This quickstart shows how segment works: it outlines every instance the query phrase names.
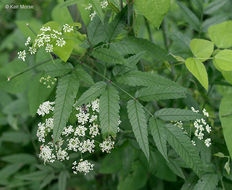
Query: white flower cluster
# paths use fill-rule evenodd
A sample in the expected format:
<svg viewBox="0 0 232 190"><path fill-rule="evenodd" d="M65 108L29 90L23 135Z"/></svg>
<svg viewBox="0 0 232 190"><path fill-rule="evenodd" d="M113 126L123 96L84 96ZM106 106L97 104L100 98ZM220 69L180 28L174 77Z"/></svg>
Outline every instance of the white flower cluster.
<svg viewBox="0 0 232 190"><path fill-rule="evenodd" d="M57 80L56 78L53 78L49 75L45 76L44 76L40 78L40 83L41 83L46 86L48 87L46 88L50 88L54 85Z"/></svg>
<svg viewBox="0 0 232 190"><path fill-rule="evenodd" d="M103 9L107 8L108 4L108 1L106 0L102 1L100 4L102 9ZM90 15L90 17L89 15L91 22L93 19L96 15L96 11L93 11ZM84 9L91 11L93 7L91 3L89 3L89 5Z"/></svg>
<svg viewBox="0 0 232 190"><path fill-rule="evenodd" d="M31 55L36 53L39 48L44 47L46 52L50 53L53 52L54 47L56 46L61 47L65 46L66 42L63 37L64 32L65 33L69 33L74 31L73 26L67 25L69 24L64 24L62 28L62 31L59 31L55 30L48 26L47 27L43 26L40 30L39 34L36 37L34 41L32 41L30 35L27 39L24 45L28 47L28 51ZM18 58L24 61L25 61L26 57L26 51L24 50L18 52ZM32 46L28 46L31 44L32 44Z"/></svg>
<svg viewBox="0 0 232 190"><path fill-rule="evenodd" d="M204 142L207 147L211 146L211 140L210 138L206 138L205 141L204 139L205 133L210 134L211 130L211 128L209 124L208 124L204 118L200 118L202 119L197 119L194 121L194 125L195 129L194 135L200 140L204 140L204 141ZM204 116L207 117L209 117L209 113L205 110L205 107L202 111ZM196 113L199 113L199 110L194 109L196 108L191 107L192 111Z"/></svg>
<svg viewBox="0 0 232 190"><path fill-rule="evenodd" d="M77 107L74 106L77 120L75 125L69 125L65 127L62 133L60 138L56 144L52 143L53 137L52 135L54 123L52 118L47 118L44 123L39 122L37 133L38 141L42 143L40 150L41 150L39 157L45 162L53 162L56 160L62 161L69 160L69 152L79 152L81 155L85 153L93 153L96 147L98 146L102 152L110 153L113 148L115 143L109 135L103 142L99 142L99 139L101 139L100 133L99 120L99 99L97 99L88 104ZM78 172L82 172L85 174L92 170L94 165L87 161L80 160L78 164L75 160L72 167L74 175ZM54 102L47 101L40 105L37 113L42 116L49 114L54 110ZM117 123L120 124L121 120ZM98 140L94 139L97 138Z"/></svg>

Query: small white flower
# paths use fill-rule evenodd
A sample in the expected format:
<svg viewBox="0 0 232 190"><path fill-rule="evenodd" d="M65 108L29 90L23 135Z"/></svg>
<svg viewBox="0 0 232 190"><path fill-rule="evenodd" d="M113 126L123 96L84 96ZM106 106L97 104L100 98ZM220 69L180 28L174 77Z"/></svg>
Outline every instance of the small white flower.
<svg viewBox="0 0 232 190"><path fill-rule="evenodd" d="M66 150L59 149L57 152L57 159L61 161L68 160L69 160L69 156Z"/></svg>
<svg viewBox="0 0 232 190"><path fill-rule="evenodd" d="M47 32L45 31L51 31L51 29L48 25L48 27L43 27L39 30L43 31Z"/></svg>
<svg viewBox="0 0 232 190"><path fill-rule="evenodd" d="M191 107L191 110L196 113L199 113L199 110L195 110L195 108L193 107Z"/></svg>
<svg viewBox="0 0 232 190"><path fill-rule="evenodd" d="M101 2L101 7L102 9L107 8L108 4L107 0L105 0Z"/></svg>
<svg viewBox="0 0 232 190"><path fill-rule="evenodd" d="M78 138L71 138L69 141L67 147L68 145L68 150L72 150L76 152L77 152L77 150L79 146L80 142Z"/></svg>
<svg viewBox="0 0 232 190"><path fill-rule="evenodd" d="M63 31L67 33L74 31L73 30L73 26L71 26L67 24L66 24L64 25L63 26Z"/></svg>
<svg viewBox="0 0 232 190"><path fill-rule="evenodd" d="M99 145L103 153L104 152L109 153L112 151L110 150L114 148L114 140L113 142L109 136L106 140L101 143L99 144L101 145Z"/></svg>
<svg viewBox="0 0 232 190"><path fill-rule="evenodd" d="M31 55L36 53L37 52L36 48L32 47L29 47L29 51Z"/></svg>
<svg viewBox="0 0 232 190"><path fill-rule="evenodd" d="M97 120L98 116L96 115L92 115L90 119L89 120L90 124L91 123Z"/></svg>
<svg viewBox="0 0 232 190"><path fill-rule="evenodd" d="M77 114L76 113L77 120L78 118L78 123L82 124L83 125L87 123L89 118L90 113L89 115L89 113L81 112Z"/></svg>
<svg viewBox="0 0 232 190"><path fill-rule="evenodd" d="M62 33L58 31L53 29L53 32L58 35L62 35Z"/></svg>
<svg viewBox="0 0 232 190"><path fill-rule="evenodd" d="M97 99L91 103L92 107L92 110L98 112L99 112L99 99Z"/></svg>
<svg viewBox="0 0 232 190"><path fill-rule="evenodd" d="M26 51L24 49L23 51L19 51L18 54L18 58L23 60L24 61L25 61L26 55Z"/></svg>
<svg viewBox="0 0 232 190"><path fill-rule="evenodd" d="M62 135L67 136L74 132L73 126L72 125L68 125L70 126L65 127L63 131L62 130Z"/></svg>
<svg viewBox="0 0 232 190"><path fill-rule="evenodd" d="M209 117L209 113L207 112L205 108L204 107L203 112L204 116Z"/></svg>
<svg viewBox="0 0 232 190"><path fill-rule="evenodd" d="M86 127L79 125L76 129L74 135L76 136L80 136L84 137L85 135L85 131L88 129Z"/></svg>
<svg viewBox="0 0 232 190"><path fill-rule="evenodd" d="M66 43L66 41L62 38L58 38L56 42L56 45L60 47L63 47Z"/></svg>
<svg viewBox="0 0 232 190"><path fill-rule="evenodd" d="M37 111L37 114L43 116L50 113L50 111L54 111L54 107L52 106L56 103L48 101L47 101L43 103L39 106L39 107Z"/></svg>
<svg viewBox="0 0 232 190"><path fill-rule="evenodd" d="M93 170L94 165L87 161L86 159L84 162L82 158L78 164L77 164L76 160L74 163L73 161L73 167L72 167L74 175L75 173L76 175L78 171L79 172L86 174L85 175L91 171Z"/></svg>
<svg viewBox="0 0 232 190"><path fill-rule="evenodd" d="M94 12L90 14L90 20L92 21L96 15L96 11L94 11Z"/></svg>
<svg viewBox="0 0 232 190"><path fill-rule="evenodd" d="M57 35L53 33L51 34L51 38L52 38L56 39L57 37Z"/></svg>
<svg viewBox="0 0 232 190"><path fill-rule="evenodd" d="M88 7L84 8L87 10L91 10L92 8L92 4L89 3Z"/></svg>
<svg viewBox="0 0 232 190"><path fill-rule="evenodd" d="M50 35L45 35L41 38L45 41L43 42L50 42L51 40L51 39Z"/></svg>
<svg viewBox="0 0 232 190"><path fill-rule="evenodd" d="M53 118L49 118L45 120L45 125L48 132L51 132L54 126L54 119Z"/></svg>
<svg viewBox="0 0 232 190"><path fill-rule="evenodd" d="M196 144L194 140L191 140L191 141L194 147L195 145L196 147Z"/></svg>
<svg viewBox="0 0 232 190"><path fill-rule="evenodd" d="M28 46L29 45L31 41L31 37L29 36L26 41L25 44L25 46Z"/></svg>
<svg viewBox="0 0 232 190"><path fill-rule="evenodd" d="M88 139L80 143L79 148L78 146L78 150L82 153L84 153L88 151L90 153L94 152L95 144L94 145L94 140L90 140Z"/></svg>
<svg viewBox="0 0 232 190"><path fill-rule="evenodd" d="M38 127L36 135L37 135L38 139L39 142L43 142L44 144L46 135L45 132L46 134L46 128L45 124L40 122L38 125Z"/></svg>
<svg viewBox="0 0 232 190"><path fill-rule="evenodd" d="M53 45L51 44L47 44L46 48L45 49L46 52L52 52L53 50Z"/></svg>
<svg viewBox="0 0 232 190"><path fill-rule="evenodd" d="M205 141L205 145L208 147L212 146L211 145L211 139L209 138L208 137Z"/></svg>
<svg viewBox="0 0 232 190"><path fill-rule="evenodd" d="M40 150L41 150L39 156L44 162L44 163L49 162L53 163L55 161L55 157L56 158L54 153L53 152L52 145L51 143L47 145L41 145ZM50 144L50 148L49 146Z"/></svg>
<svg viewBox="0 0 232 190"><path fill-rule="evenodd" d="M92 138L93 138L101 133L99 133L99 129L98 125L94 124L92 125L90 125L89 136L90 134Z"/></svg>
<svg viewBox="0 0 232 190"><path fill-rule="evenodd" d="M209 134L211 132L211 128L207 123L206 128L206 130Z"/></svg>

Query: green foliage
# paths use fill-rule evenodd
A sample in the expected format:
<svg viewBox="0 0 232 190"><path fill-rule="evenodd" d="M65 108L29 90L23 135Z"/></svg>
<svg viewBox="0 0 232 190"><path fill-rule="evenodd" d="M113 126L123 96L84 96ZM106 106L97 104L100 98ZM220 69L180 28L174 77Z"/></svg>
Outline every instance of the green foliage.
<svg viewBox="0 0 232 190"><path fill-rule="evenodd" d="M208 33L210 38L215 44L218 48L230 48L232 45L232 32L231 34L232 28L232 21L227 21L225 22L211 26L208 30Z"/></svg>
<svg viewBox="0 0 232 190"><path fill-rule="evenodd" d="M188 167L192 168L195 173L199 176L201 176L203 171L202 171L204 167L202 162L199 156L199 154L197 150L192 144L190 140L182 131L182 130L175 126L171 125L166 125L166 129L167 139L168 142L173 148L180 156L184 161L187 165Z"/></svg>
<svg viewBox="0 0 232 190"><path fill-rule="evenodd" d="M232 71L232 60L231 62L232 56L232 50L226 50L228 49L220 51L215 55L214 59L214 63L216 67L223 71Z"/></svg>
<svg viewBox="0 0 232 190"><path fill-rule="evenodd" d="M200 60L193 58L188 58L185 63L185 64L187 68L198 80L205 89L208 90L208 75L206 69L204 65Z"/></svg>
<svg viewBox="0 0 232 190"><path fill-rule="evenodd" d="M210 190L215 189L218 183L218 179L219 180L217 175L213 174L207 174L203 176L202 176L197 183L193 189L194 190Z"/></svg>
<svg viewBox="0 0 232 190"><path fill-rule="evenodd" d="M89 0L89 1L92 5L97 14L103 24L104 21L104 15L101 8L100 1L98 0Z"/></svg>
<svg viewBox="0 0 232 190"><path fill-rule="evenodd" d="M59 138L61 134L64 127L65 127L73 107L75 97L76 97L79 87L79 81L75 76L70 74L65 76L60 79L59 79L57 88L56 93L55 107L54 116L54 127L53 132L54 138L54 142L56 142Z"/></svg>
<svg viewBox="0 0 232 190"><path fill-rule="evenodd" d="M150 21L152 26L155 27L159 27L166 13L168 12L170 4L170 0L152 0L148 1L139 0L135 1L135 8L138 14L142 14L143 15Z"/></svg>
<svg viewBox="0 0 232 190"><path fill-rule="evenodd" d="M102 94L100 98L99 108L100 110L100 127L102 131L102 135L105 136L112 135L110 136L116 137L116 135L118 128L119 114L119 108L120 110L119 102L119 98L118 91L112 86L107 86L105 90Z"/></svg>
<svg viewBox="0 0 232 190"><path fill-rule="evenodd" d="M165 121L186 121L198 119L202 118L202 115L194 112L190 110L181 109L169 108L163 108L156 112L155 111L155 116L160 118L161 119Z"/></svg>
<svg viewBox="0 0 232 190"><path fill-rule="evenodd" d="M133 131L133 132L140 147L144 153L148 160L149 160L149 153L148 136L147 123L145 115L145 113L142 106L139 102L134 100L130 100L129 102L128 100L127 107L128 115Z"/></svg>

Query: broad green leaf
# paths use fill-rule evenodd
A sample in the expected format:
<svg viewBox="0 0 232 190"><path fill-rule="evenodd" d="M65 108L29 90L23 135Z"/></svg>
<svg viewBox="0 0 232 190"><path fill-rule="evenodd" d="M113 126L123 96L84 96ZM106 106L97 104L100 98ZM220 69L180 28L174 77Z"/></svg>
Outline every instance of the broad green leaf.
<svg viewBox="0 0 232 190"><path fill-rule="evenodd" d="M218 48L228 48L232 47L232 21L226 21L219 24L214 25L208 28L208 34L210 38L215 44Z"/></svg>
<svg viewBox="0 0 232 190"><path fill-rule="evenodd" d="M53 130L54 142L56 142L59 138L61 134L64 127L65 127L71 112L74 102L74 98L75 100L79 87L79 80L74 76L76 75L67 75L59 79L57 88L56 92L56 96L54 112L54 126Z"/></svg>
<svg viewBox="0 0 232 190"><path fill-rule="evenodd" d="M191 51L192 51L195 57L200 58L200 61L203 62L209 58L210 58L211 54L212 54L214 49L214 45L211 41L200 39L193 39L190 44Z"/></svg>
<svg viewBox="0 0 232 190"><path fill-rule="evenodd" d="M75 68L75 72L74 72L77 76L82 83L83 81L83 83L88 85L89 86L94 85L94 82L90 74L86 71L79 65L78 64Z"/></svg>
<svg viewBox="0 0 232 190"><path fill-rule="evenodd" d="M147 101L147 102L151 101L155 101L169 99L185 98L186 96L186 91L185 89L181 87L181 88L174 86L163 86L157 85L155 86L151 86L144 88L141 89L136 92L136 97L143 101Z"/></svg>
<svg viewBox="0 0 232 190"><path fill-rule="evenodd" d="M62 8L61 5L62 4L59 4L55 6L52 11L51 16L52 14L52 19L58 23L63 24L72 24L73 22L72 16L71 16L69 11L67 7L63 6Z"/></svg>
<svg viewBox="0 0 232 190"><path fill-rule="evenodd" d="M103 174L112 174L117 172L121 169L123 164L122 163L122 158L123 154L122 153L122 149L118 148L113 150L112 151L111 153L106 155L104 159L102 160L100 170L99 172ZM115 164L112 164L113 163Z"/></svg>
<svg viewBox="0 0 232 190"><path fill-rule="evenodd" d="M8 142L20 144L24 144L23 145L28 143L30 141L30 137L27 133L20 131L6 131L8 132L4 132L1 136L0 138L2 142Z"/></svg>
<svg viewBox="0 0 232 190"><path fill-rule="evenodd" d="M184 179L185 179L185 176L181 168L177 162L175 160L169 159L167 163L168 166L172 171L174 173L178 176Z"/></svg>
<svg viewBox="0 0 232 190"><path fill-rule="evenodd" d="M198 181L193 190L212 190L216 188L218 183L219 179L217 175L218 174L205 174L207 175L203 175Z"/></svg>
<svg viewBox="0 0 232 190"><path fill-rule="evenodd" d="M143 164L138 161L137 161L133 163L132 162L132 166L130 170L126 176L120 177L120 180L117 189L120 190L138 190L142 188L146 183L147 179L147 172L143 165Z"/></svg>
<svg viewBox="0 0 232 190"><path fill-rule="evenodd" d="M215 16L209 17L209 18L204 20L202 24L202 31L207 33L209 27L213 25L221 23L229 19L228 15L229 16L230 15L225 14L221 14L217 15L217 13Z"/></svg>
<svg viewBox="0 0 232 190"><path fill-rule="evenodd" d="M168 12L170 4L170 0L145 0L147 1L141 0L136 0L134 6L135 4L135 9L138 14L142 14L143 15L149 20L153 27L159 27L166 13Z"/></svg>
<svg viewBox="0 0 232 190"><path fill-rule="evenodd" d="M66 190L67 180L68 175L67 171L64 171L60 172L58 179L58 190Z"/></svg>
<svg viewBox="0 0 232 190"><path fill-rule="evenodd" d="M222 50L218 52L214 58L214 62L215 66L223 71L232 71L232 50L230 50L224 49L226 50Z"/></svg>
<svg viewBox="0 0 232 190"><path fill-rule="evenodd" d="M97 59L101 61L105 62L111 65L112 64L121 64L125 63L125 61L123 57L115 51L111 50L113 49L102 48L98 48L96 49L92 52L92 56Z"/></svg>
<svg viewBox="0 0 232 190"><path fill-rule="evenodd" d="M231 126L232 118L232 99L230 95L223 97L223 99L221 101L219 111L219 115L223 130L224 137L226 142L227 148L229 152L231 159L232 157L232 137L231 139L232 130Z"/></svg>
<svg viewBox="0 0 232 190"><path fill-rule="evenodd" d="M145 59L151 59L151 58L159 62L167 61L171 61L174 60L168 53L167 51L161 48L157 45L145 39L132 37L127 37L122 40L112 43L111 42L110 48L111 48L115 51L116 51L121 55L136 54L144 51L145 53L143 57Z"/></svg>
<svg viewBox="0 0 232 190"><path fill-rule="evenodd" d="M100 19L98 18L100 17L94 17L94 18L89 24L87 28L87 33L88 39L92 46L93 44L93 46L101 42L105 41L106 37L105 30L105 26L102 24Z"/></svg>
<svg viewBox="0 0 232 190"><path fill-rule="evenodd" d="M129 100L127 104L128 117L130 121L135 137L140 147L144 153L147 158L148 161L149 159L149 149L148 138L148 134L147 123L144 110L143 111L143 106L137 101L133 100Z"/></svg>
<svg viewBox="0 0 232 190"><path fill-rule="evenodd" d="M48 170L40 170L42 171L37 171L29 173L23 174L22 176L22 174L16 177L19 179L33 181L40 181L46 177L50 174L50 171Z"/></svg>
<svg viewBox="0 0 232 190"><path fill-rule="evenodd" d="M197 151L196 147L192 145L191 141L188 136L184 134L183 130L175 126L171 125L166 125L166 129L167 139L168 142L179 155L187 165L188 167L192 168L195 173L199 176L201 176L203 171L204 171L204 166L199 156L199 152Z"/></svg>
<svg viewBox="0 0 232 190"><path fill-rule="evenodd" d="M94 100L101 95L104 91L106 87L106 83L104 82L97 82L81 95L81 96L77 101L75 105L76 106L78 106L89 103Z"/></svg>
<svg viewBox="0 0 232 190"><path fill-rule="evenodd" d="M149 125L153 139L158 149L165 159L168 160L167 149L167 142L164 123L160 120L158 120L153 117L151 117L149 121Z"/></svg>
<svg viewBox="0 0 232 190"><path fill-rule="evenodd" d="M22 163L20 164L29 164L36 163L36 158L30 154L22 153L16 153L18 154L14 154L6 156L1 157L1 160L9 163L15 164L19 163L18 164Z"/></svg>
<svg viewBox="0 0 232 190"><path fill-rule="evenodd" d="M188 58L185 63L185 64L187 68L198 80L205 89L208 90L208 75L206 69L204 65L200 60L192 58Z"/></svg>
<svg viewBox="0 0 232 190"><path fill-rule="evenodd" d="M176 181L177 177L176 176L169 168L166 161L162 156L157 150L153 150L152 152L151 150L149 165L149 172L151 173L158 178L167 181L172 181L170 182Z"/></svg>
<svg viewBox="0 0 232 190"><path fill-rule="evenodd" d="M92 4L93 8L96 12L100 19L103 24L104 22L104 15L101 8L100 1L98 0L90 0L88 1Z"/></svg>
<svg viewBox="0 0 232 190"><path fill-rule="evenodd" d="M52 183L52 181L57 177L53 174L49 174L41 181L40 185L40 189L44 189L44 187L45 187Z"/></svg>
<svg viewBox="0 0 232 190"><path fill-rule="evenodd" d="M103 136L107 136L110 135L114 137L116 137L116 135L118 128L118 122L120 118L119 115L119 108L120 110L119 102L119 98L118 91L112 86L107 86L105 90L102 94L100 98L99 108L100 110L99 114L100 120L100 126Z"/></svg>
<svg viewBox="0 0 232 190"><path fill-rule="evenodd" d="M158 85L171 86L176 86L180 88L182 87L178 85L178 84L168 79L157 74L150 73L146 72L136 71L131 71L133 72L128 72L128 73L123 75L123 76L117 78L117 81L126 85L133 86L148 86L146 87Z"/></svg>
<svg viewBox="0 0 232 190"><path fill-rule="evenodd" d="M38 108L40 104L44 102L49 96L53 90L55 85L52 85L51 88L47 88L47 86L42 84L40 81L41 75L36 75L38 76L33 77L29 86L28 93L28 100L30 113L33 117L35 115Z"/></svg>
<svg viewBox="0 0 232 190"><path fill-rule="evenodd" d="M203 115L196 113L191 110L182 109L174 108L164 108L157 111L155 112L155 116L165 121L187 121L199 119L203 117Z"/></svg>
<svg viewBox="0 0 232 190"><path fill-rule="evenodd" d="M211 14L221 9L228 1L226 0L215 0L213 1L207 5L204 9L204 14Z"/></svg>
<svg viewBox="0 0 232 190"><path fill-rule="evenodd" d="M1 179L6 178L14 174L19 170L21 169L23 165L18 163L14 164L12 164L8 165L0 170L0 177Z"/></svg>
<svg viewBox="0 0 232 190"><path fill-rule="evenodd" d="M54 77L62 76L71 72L73 68L73 66L69 63L63 63L59 61L55 61L55 64L52 62L47 63L39 67L39 70L42 71L46 72L46 74L51 76Z"/></svg>
<svg viewBox="0 0 232 190"><path fill-rule="evenodd" d="M177 0L177 4L180 6L181 10L182 14L183 12L184 17L189 24L196 30L198 30L196 31L200 30L200 21L198 17L187 7L183 4L178 1Z"/></svg>

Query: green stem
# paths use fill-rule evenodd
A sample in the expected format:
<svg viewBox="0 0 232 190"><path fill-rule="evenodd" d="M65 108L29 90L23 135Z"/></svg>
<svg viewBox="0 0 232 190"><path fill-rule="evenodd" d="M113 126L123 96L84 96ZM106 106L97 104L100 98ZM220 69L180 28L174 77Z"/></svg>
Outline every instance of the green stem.
<svg viewBox="0 0 232 190"><path fill-rule="evenodd" d="M115 83L110 80L110 79L106 77L102 74L88 66L87 64L83 63L81 63L83 66L89 69L93 72L100 76L104 79L106 80L114 86L119 89L126 94L135 101L137 101L137 99L132 95L128 92ZM145 111L152 117L153 117L153 115L146 107L142 105Z"/></svg>
<svg viewBox="0 0 232 190"><path fill-rule="evenodd" d="M44 64L50 61L50 59L48 60L46 60L40 63L34 65L16 74L12 76L8 77L8 81L10 81L19 76L31 70Z"/></svg>
<svg viewBox="0 0 232 190"><path fill-rule="evenodd" d="M29 24L28 22L26 25L32 32L35 36L37 35L35 31L33 30Z"/></svg>

